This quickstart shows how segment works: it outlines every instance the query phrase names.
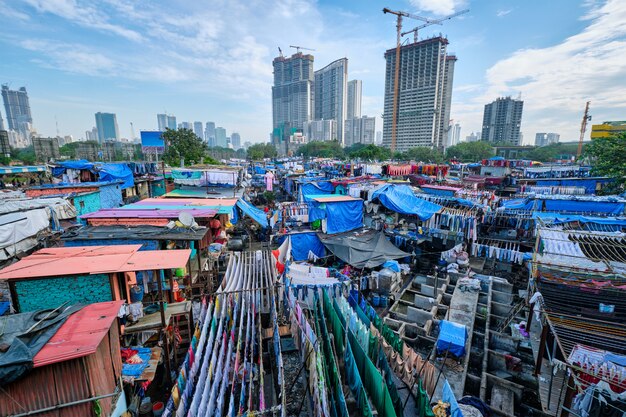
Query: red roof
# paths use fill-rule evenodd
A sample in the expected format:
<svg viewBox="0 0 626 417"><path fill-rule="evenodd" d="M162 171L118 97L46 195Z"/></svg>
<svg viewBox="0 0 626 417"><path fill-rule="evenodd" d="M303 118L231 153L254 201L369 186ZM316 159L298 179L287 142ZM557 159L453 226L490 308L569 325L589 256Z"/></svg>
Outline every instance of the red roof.
<svg viewBox="0 0 626 417"><path fill-rule="evenodd" d="M109 218L117 219L126 218L155 219L175 219L179 217L181 213L185 212L199 218L211 218L218 214L218 211L214 209L197 207L190 207L182 209L178 208L174 209L143 209L139 208L135 209L102 209L95 212L84 214L78 217L82 219Z"/></svg>
<svg viewBox="0 0 626 417"><path fill-rule="evenodd" d="M54 277L83 274L95 274L131 271L141 271L159 269L184 267L192 251L188 249L138 252L142 245L114 245L107 246L67 247L42 249L0 271L0 280L13 279L21 279L45 277Z"/></svg>
<svg viewBox="0 0 626 417"><path fill-rule="evenodd" d="M108 333L124 301L111 301L91 304L72 314L37 354L33 361L35 368L82 357L95 353L104 336Z"/></svg>

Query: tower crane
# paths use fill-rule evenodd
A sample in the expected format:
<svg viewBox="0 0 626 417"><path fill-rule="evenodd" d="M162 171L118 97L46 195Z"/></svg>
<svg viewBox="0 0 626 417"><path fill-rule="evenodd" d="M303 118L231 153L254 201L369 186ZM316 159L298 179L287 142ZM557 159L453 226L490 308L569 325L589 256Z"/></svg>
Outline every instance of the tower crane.
<svg viewBox="0 0 626 417"><path fill-rule="evenodd" d="M282 59L284 56L281 48L279 46L278 48L279 54Z"/></svg>
<svg viewBox="0 0 626 417"><path fill-rule="evenodd" d="M426 27L437 24L438 25L442 25L444 21L449 20L460 15L464 14L469 12L469 8L439 19L434 19L430 21L418 26L411 30L406 32L402 32L400 36L403 37L410 33L414 33L414 42L418 42L418 31Z"/></svg>
<svg viewBox="0 0 626 417"><path fill-rule="evenodd" d="M396 148L397 124L397 118L399 94L399 78L400 56L402 29L402 22L404 17L424 22L425 27L434 24L441 24L442 21L447 20L446 18L440 19L432 19L416 15L403 11L395 11L387 8L383 8L383 13L387 14L387 13L395 15L397 18L396 29L397 35L394 80L394 90L392 116L391 143L391 151L394 152ZM460 13L464 13L468 11L458 12ZM455 16L449 16L450 19ZM417 37L417 30L415 36Z"/></svg>
<svg viewBox="0 0 626 417"><path fill-rule="evenodd" d="M290 48L295 48L298 54L299 52L300 54L300 50L316 51L314 50L316 49L306 48L306 47L290 45Z"/></svg>
<svg viewBox="0 0 626 417"><path fill-rule="evenodd" d="M579 159L582 153L582 149L584 137L586 130L587 126L587 122L591 120L592 117L589 114L590 101L587 101L584 113L581 124L580 135L577 152L577 159Z"/></svg>

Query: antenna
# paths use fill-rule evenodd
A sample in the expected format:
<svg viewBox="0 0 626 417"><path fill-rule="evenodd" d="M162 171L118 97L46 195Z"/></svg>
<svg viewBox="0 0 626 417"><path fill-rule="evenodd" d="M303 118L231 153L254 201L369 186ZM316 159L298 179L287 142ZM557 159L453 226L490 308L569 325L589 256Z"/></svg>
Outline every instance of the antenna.
<svg viewBox="0 0 626 417"><path fill-rule="evenodd" d="M60 134L58 122L57 115L55 115L56 134L58 138L59 136L60 138Z"/></svg>

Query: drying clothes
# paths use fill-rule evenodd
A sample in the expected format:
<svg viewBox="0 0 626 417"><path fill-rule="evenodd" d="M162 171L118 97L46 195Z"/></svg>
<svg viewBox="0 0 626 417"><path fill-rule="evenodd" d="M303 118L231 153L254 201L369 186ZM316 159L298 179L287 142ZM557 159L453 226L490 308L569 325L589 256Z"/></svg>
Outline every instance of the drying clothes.
<svg viewBox="0 0 626 417"><path fill-rule="evenodd" d="M538 322L541 322L541 311L543 308L544 300L543 302L543 297L541 293L537 291L533 295L529 301L529 304L534 305L533 310L535 317Z"/></svg>
<svg viewBox="0 0 626 417"><path fill-rule="evenodd" d="M265 185L268 192L272 192L274 183L275 176L272 171L267 171L264 176Z"/></svg>

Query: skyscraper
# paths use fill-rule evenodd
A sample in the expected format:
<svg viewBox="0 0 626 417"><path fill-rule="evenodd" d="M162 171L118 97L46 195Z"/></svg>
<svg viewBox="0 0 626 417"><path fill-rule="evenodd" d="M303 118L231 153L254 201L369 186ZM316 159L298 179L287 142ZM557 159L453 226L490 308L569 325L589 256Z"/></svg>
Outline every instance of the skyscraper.
<svg viewBox="0 0 626 417"><path fill-rule="evenodd" d="M27 92L25 87L22 87L18 90L11 90L8 85L4 84L2 87L2 94L7 122L8 129L15 131L22 135L25 139L29 139L32 120L31 111Z"/></svg>
<svg viewBox="0 0 626 417"><path fill-rule="evenodd" d="M446 132L449 122L454 69L456 57L447 53L448 40L442 37L436 37L405 45L401 49L398 90L398 99L396 103L396 139L395 150L404 151L417 146L424 146L443 149L447 139ZM386 66L383 132L383 145L388 147L392 146L392 121L394 104L396 48L385 51Z"/></svg>
<svg viewBox="0 0 626 417"><path fill-rule="evenodd" d="M518 99L513 99L510 97L500 97L493 102L485 105L483 119L481 140L496 143L505 143L515 145L521 145L521 138L520 131L523 107L523 101Z"/></svg>
<svg viewBox="0 0 626 417"><path fill-rule="evenodd" d="M448 139L447 146L454 146L460 143L461 127L459 123L455 123L457 124L451 124L448 129Z"/></svg>
<svg viewBox="0 0 626 417"><path fill-rule="evenodd" d="M535 142L535 146L541 147L542 146L547 146L553 144L558 143L560 138L560 135L556 133L536 133Z"/></svg>
<svg viewBox="0 0 626 417"><path fill-rule="evenodd" d="M202 122L196 121L193 124L193 130L194 132L200 139L204 139L203 124Z"/></svg>
<svg viewBox="0 0 626 417"><path fill-rule="evenodd" d="M91 130L87 130L85 133L85 140L88 141L99 141L98 136L98 129L95 127L94 126Z"/></svg>
<svg viewBox="0 0 626 417"><path fill-rule="evenodd" d="M363 116L363 117L348 119L345 122L345 129L344 136L345 146L350 146L358 143L363 144L374 144L376 134L375 127L375 117L371 117Z"/></svg>
<svg viewBox="0 0 626 417"><path fill-rule="evenodd" d="M193 124L190 122L182 122L178 124L178 128L181 129L186 129L194 131L193 130Z"/></svg>
<svg viewBox="0 0 626 417"><path fill-rule="evenodd" d="M119 140L119 131L117 122L116 118L116 114L112 113L105 113L99 112L95 114L96 126L98 133L98 140L101 144L107 141L115 141Z"/></svg>
<svg viewBox="0 0 626 417"><path fill-rule="evenodd" d="M336 132L336 136L331 138L331 140L337 140L340 144L344 145L344 123L346 119L347 111L347 82L348 58L341 58L314 73L315 78L314 87L314 120L335 120L337 125Z"/></svg>
<svg viewBox="0 0 626 417"><path fill-rule="evenodd" d="M305 123L312 119L314 73L313 68L314 57L309 54L296 53L289 58L281 56L273 59L274 85L272 89L273 128L272 137L274 145L279 145L292 130L302 130Z"/></svg>
<svg viewBox="0 0 626 417"><path fill-rule="evenodd" d="M172 130L176 130L177 126L176 117L172 115L168 115L167 118L167 128L171 129Z"/></svg>
<svg viewBox="0 0 626 417"><path fill-rule="evenodd" d="M328 141L336 139L337 122L333 119L329 120L313 120L305 123L304 125L303 132L308 141Z"/></svg>
<svg viewBox="0 0 626 417"><path fill-rule="evenodd" d="M224 147L224 148L228 147L227 137L226 133L226 129L222 127L216 127L215 130L215 146Z"/></svg>
<svg viewBox="0 0 626 417"><path fill-rule="evenodd" d="M362 80L352 80L347 83L347 114L346 119L352 119L361 117L362 91Z"/></svg>
<svg viewBox="0 0 626 417"><path fill-rule="evenodd" d="M241 138L239 133L235 133L235 132L231 134L231 143L234 149L239 149L241 146Z"/></svg>
<svg viewBox="0 0 626 417"><path fill-rule="evenodd" d="M217 145L215 145L216 134L215 136L216 127L214 122L206 122L205 129L205 139L208 145L212 147Z"/></svg>
<svg viewBox="0 0 626 417"><path fill-rule="evenodd" d="M2 112L0 112L0 131L4 131L5 129L3 120L2 116Z"/></svg>
<svg viewBox="0 0 626 417"><path fill-rule="evenodd" d="M167 123L167 118L168 118L167 114L157 114L157 117L158 131L165 131L168 126Z"/></svg>

